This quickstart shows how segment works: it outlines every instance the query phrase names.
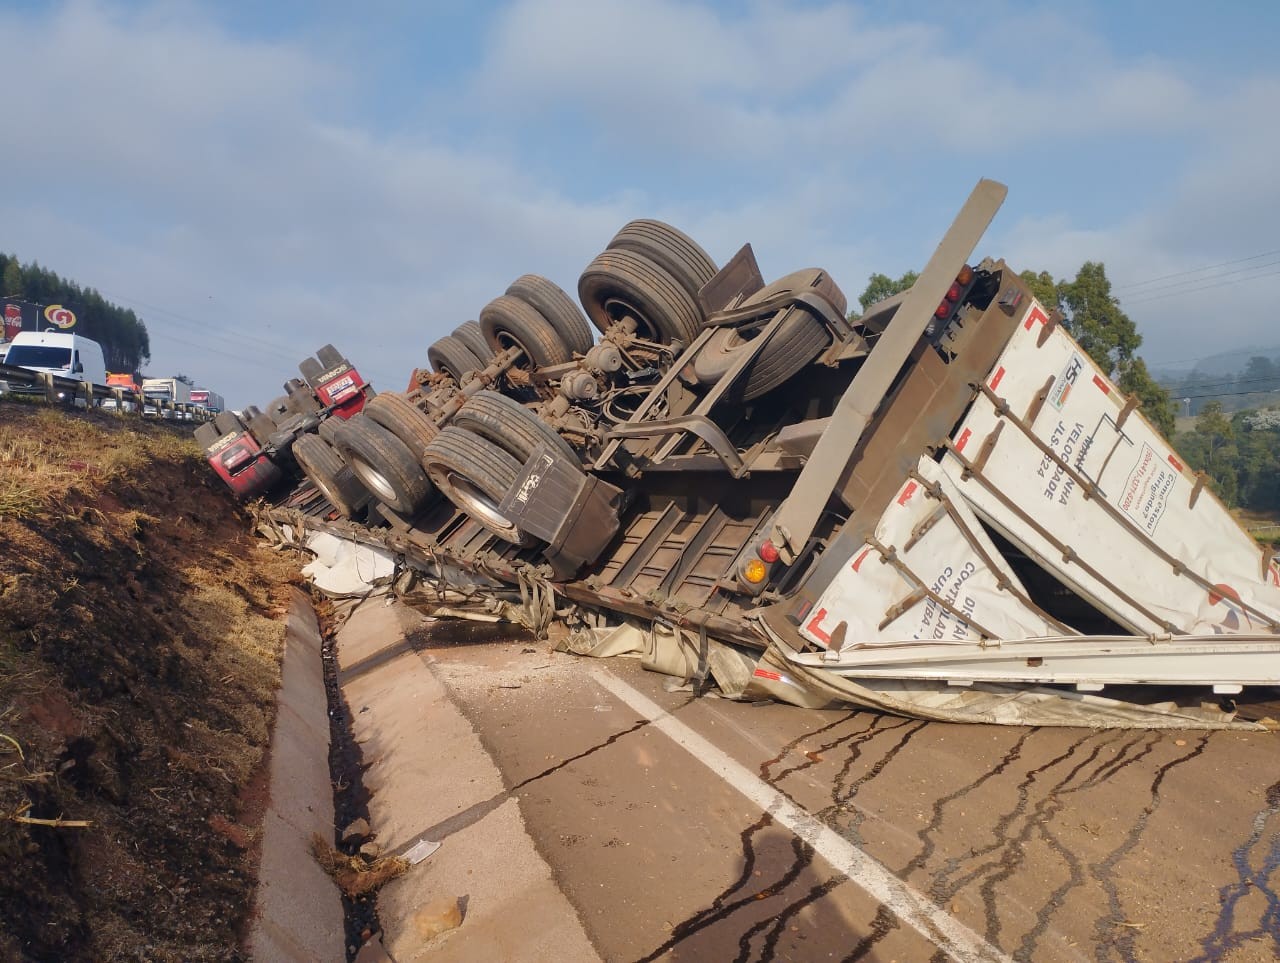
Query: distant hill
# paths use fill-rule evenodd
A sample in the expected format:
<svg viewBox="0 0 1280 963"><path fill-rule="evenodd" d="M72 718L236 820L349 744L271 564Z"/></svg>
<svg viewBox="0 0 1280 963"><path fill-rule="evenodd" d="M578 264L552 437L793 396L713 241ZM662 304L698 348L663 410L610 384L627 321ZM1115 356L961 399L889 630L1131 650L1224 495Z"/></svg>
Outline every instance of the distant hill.
<svg viewBox="0 0 1280 963"><path fill-rule="evenodd" d="M1206 380L1212 377L1231 377L1245 369L1252 357L1261 356L1280 363L1280 344L1265 347L1252 347L1215 354L1197 361L1171 365L1151 365L1150 370L1154 378L1165 386L1182 383L1193 376L1198 380Z"/></svg>

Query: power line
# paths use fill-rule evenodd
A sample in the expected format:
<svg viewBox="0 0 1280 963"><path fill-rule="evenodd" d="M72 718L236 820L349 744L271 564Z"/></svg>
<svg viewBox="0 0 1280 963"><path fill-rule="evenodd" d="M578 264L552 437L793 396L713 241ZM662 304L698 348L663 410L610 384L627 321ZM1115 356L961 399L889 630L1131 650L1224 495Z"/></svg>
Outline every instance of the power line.
<svg viewBox="0 0 1280 963"><path fill-rule="evenodd" d="M1123 290L1147 285L1174 278L1185 277L1192 274L1197 274L1216 269L1255 260L1280 254L1280 249L1245 257L1198 268L1191 269L1140 281L1113 286L1113 290Z"/></svg>
<svg viewBox="0 0 1280 963"><path fill-rule="evenodd" d="M1280 375L1248 379L1228 378L1180 385L1185 389L1192 389L1209 388L1219 386L1265 382L1275 382L1280 381ZM1175 384L1167 386L1172 391L1179 386Z"/></svg>
<svg viewBox="0 0 1280 963"><path fill-rule="evenodd" d="M1126 306L1148 303L1171 297L1180 296L1214 288L1280 275L1280 270L1262 274L1222 281L1184 290L1172 291L1132 301L1126 302Z"/></svg>
<svg viewBox="0 0 1280 963"><path fill-rule="evenodd" d="M1201 285L1212 282L1224 281L1229 279L1244 280L1249 280L1257 276L1266 276L1257 273L1280 265L1280 259L1257 264L1207 277L1190 279L1173 282L1159 289L1138 292L1137 303L1154 296L1154 291L1159 290L1162 295L1168 293L1184 293L1188 290L1198 290Z"/></svg>
<svg viewBox="0 0 1280 963"><path fill-rule="evenodd" d="M1225 392L1221 392L1202 394L1192 394L1186 395L1174 400L1179 401L1190 399L1229 397L1260 394L1272 394L1280 392L1280 389L1257 389L1252 390Z"/></svg>

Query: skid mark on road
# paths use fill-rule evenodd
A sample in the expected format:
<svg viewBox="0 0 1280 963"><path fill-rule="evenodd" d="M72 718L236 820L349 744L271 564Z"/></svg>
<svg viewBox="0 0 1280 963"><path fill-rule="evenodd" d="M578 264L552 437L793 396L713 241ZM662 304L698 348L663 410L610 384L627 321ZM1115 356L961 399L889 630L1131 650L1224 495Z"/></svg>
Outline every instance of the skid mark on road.
<svg viewBox="0 0 1280 963"><path fill-rule="evenodd" d="M1016 788L1017 800L1013 808L1000 816L992 830L992 841L986 845L972 850L968 855L950 858L931 876L930 893L936 901L946 903L965 886L1000 865L1001 858L983 862L957 878L963 865L1006 849L1008 845L1007 831L1024 813L1030 803L1030 789L1045 773L1074 756L1090 740L1097 737L1091 735L1080 739L1070 745L1063 752L1039 766L1026 772ZM1071 772L1068 778L1095 759L1106 743L1102 742Z"/></svg>
<svg viewBox="0 0 1280 963"><path fill-rule="evenodd" d="M756 903L759 898L779 894L792 884L813 861L813 849L793 836L792 845L794 857L790 866L778 878L760 883L762 890L755 890L744 898L732 899L745 891L754 876L757 859L755 840L762 831L774 825L773 818L766 813L741 833L743 868L738 878L717 895L709 906L673 927L671 937L644 959L655 959L698 932ZM838 720L803 734L787 742L775 756L760 765L759 770L763 781L774 787L784 778L818 764L822 753L847 744L854 744L852 756L856 758L861 744L896 726L880 728L883 717L871 716L867 728L851 732L821 744L816 752L806 755L805 761L772 776L771 771L801 745L856 718L857 713L851 713ZM779 917L757 923L743 937L748 947L752 938L784 915L787 919L821 896L815 896L783 909ZM783 932L784 927L775 927L766 938L762 960L771 959L777 942ZM842 876L821 885L832 888L844 881Z"/></svg>
<svg viewBox="0 0 1280 963"><path fill-rule="evenodd" d="M1160 805L1160 788L1169 772L1201 755L1207 749L1210 734L1201 735L1197 746L1190 751L1158 767L1149 787L1149 802L1137 816L1122 843L1102 860L1090 866L1091 875L1102 885L1107 897L1110 913L1095 922L1095 942L1097 960L1109 959L1113 950L1116 959L1128 960L1137 959L1136 947L1137 931L1131 928L1120 928L1126 919L1115 874L1116 867L1138 844L1152 815ZM1159 736L1153 736L1153 747L1164 740Z"/></svg>
<svg viewBox="0 0 1280 963"><path fill-rule="evenodd" d="M1220 960L1248 941L1272 941L1276 955L1280 958L1280 898L1274 878L1280 863L1280 827L1274 827L1267 845L1261 847L1268 824L1280 814L1280 781L1267 788L1266 799L1267 807L1255 815L1250 836L1231 855L1239 880L1220 889L1221 910L1212 933L1201 942L1202 952L1194 962ZM1236 910L1240 901L1253 893L1260 893L1267 903L1257 928L1246 931L1234 931ZM1262 863L1255 869L1253 864L1260 854Z"/></svg>
<svg viewBox="0 0 1280 963"><path fill-rule="evenodd" d="M983 938L892 874L885 866L752 773L726 753L682 723L638 691L603 669L592 672L596 682L627 704L723 780L791 832L844 877L896 914L898 920L959 961L996 960L1003 962L1010 959Z"/></svg>
<svg viewBox="0 0 1280 963"><path fill-rule="evenodd" d="M987 782L1002 775L1012 764L1018 760L1027 741L1038 729L1033 727L1023 732L1012 747L1008 750L997 765L985 772L974 781L947 795L939 798L933 803L930 820L920 832L922 843L921 851L899 870L904 879L927 864L936 848L936 842L944 823L944 810L948 804L965 797L976 791Z"/></svg>

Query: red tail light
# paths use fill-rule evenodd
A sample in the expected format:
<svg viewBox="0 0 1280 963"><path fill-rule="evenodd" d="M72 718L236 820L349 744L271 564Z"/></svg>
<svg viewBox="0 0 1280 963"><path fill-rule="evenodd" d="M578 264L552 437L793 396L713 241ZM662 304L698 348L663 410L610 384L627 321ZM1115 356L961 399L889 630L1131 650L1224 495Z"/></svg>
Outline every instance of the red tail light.
<svg viewBox="0 0 1280 963"><path fill-rule="evenodd" d="M768 538L757 548L757 553L762 560L769 564L775 563L779 557L779 552L776 546Z"/></svg>

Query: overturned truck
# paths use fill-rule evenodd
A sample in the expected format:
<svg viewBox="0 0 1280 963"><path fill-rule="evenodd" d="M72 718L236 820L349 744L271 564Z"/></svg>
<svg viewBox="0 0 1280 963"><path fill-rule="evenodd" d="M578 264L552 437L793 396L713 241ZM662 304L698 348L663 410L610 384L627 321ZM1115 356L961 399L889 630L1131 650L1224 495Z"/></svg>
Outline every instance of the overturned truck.
<svg viewBox="0 0 1280 963"><path fill-rule="evenodd" d="M433 371L415 370L408 392L370 393L360 412L328 422L324 465L300 465L311 480L277 493L266 517L381 545L434 584L475 594L573 601L574 630L562 645L582 655L639 654L650 667L717 684L729 695L814 706L842 702L923 718L994 723L1164 727L1258 726L1235 706L1280 684L1280 565L1241 528L1214 494L1002 261L969 259L1007 192L1002 184L980 181L913 287L849 321L845 295L824 269L805 269L766 284L748 244L720 269L688 236L658 221L631 221L585 269L578 286L582 307L546 278L528 274L427 352ZM355 476L368 497L324 498Z"/></svg>

